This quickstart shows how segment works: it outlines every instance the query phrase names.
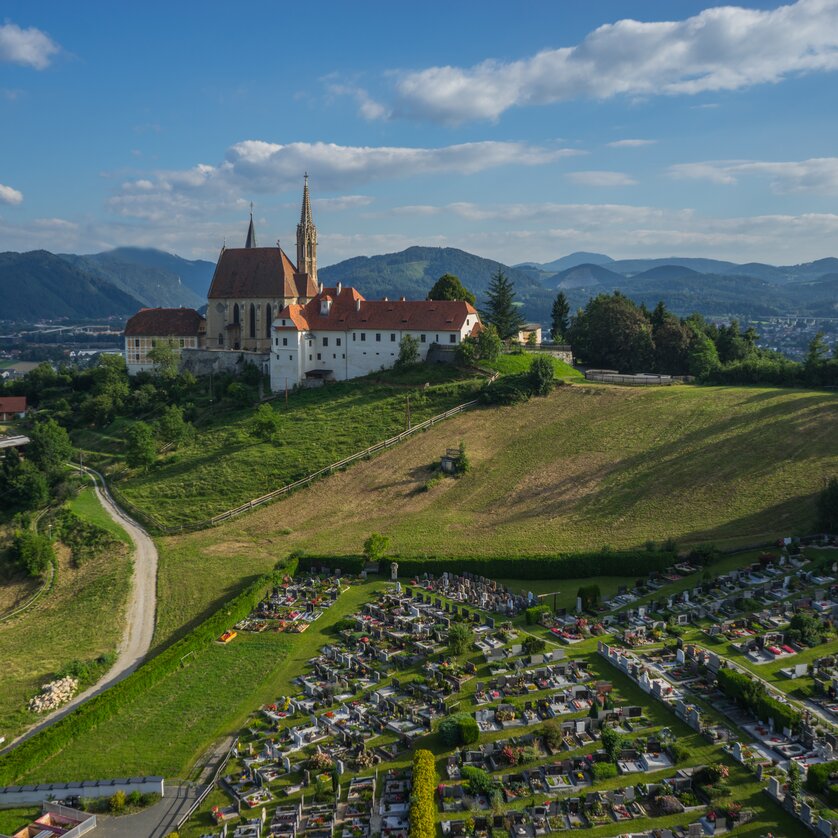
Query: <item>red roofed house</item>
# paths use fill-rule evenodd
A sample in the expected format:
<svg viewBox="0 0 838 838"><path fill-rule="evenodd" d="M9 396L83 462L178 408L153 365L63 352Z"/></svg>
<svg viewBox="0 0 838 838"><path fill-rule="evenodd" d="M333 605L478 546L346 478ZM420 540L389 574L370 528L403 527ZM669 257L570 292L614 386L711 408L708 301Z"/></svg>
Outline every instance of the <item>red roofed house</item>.
<svg viewBox="0 0 838 838"><path fill-rule="evenodd" d="M125 326L125 356L129 375L134 375L140 372L154 369L154 364L148 357L148 351L159 345L170 345L179 356L181 348L202 348L204 345L206 321L196 310L187 308L144 308L130 318Z"/></svg>
<svg viewBox="0 0 838 838"><path fill-rule="evenodd" d="M19 418L25 418L27 407L27 401L25 396L0 396L0 421L7 421Z"/></svg>
<svg viewBox="0 0 838 838"><path fill-rule="evenodd" d="M305 303L317 294L316 230L311 211L307 174L304 185L300 223L297 228L297 266L293 264L280 246L257 247L252 215L244 248L222 248L208 293L207 324L207 348L269 353L271 346L271 332L273 321L284 307L290 304Z"/></svg>
<svg viewBox="0 0 838 838"><path fill-rule="evenodd" d="M274 340L270 359L271 387L275 392L308 380L346 380L393 366L398 358L402 337L412 335L418 343L420 360L425 360L432 344L448 347L456 346L480 326L479 315L472 305L463 301L368 301L354 288L326 288L305 305L292 304L282 310L274 324Z"/></svg>

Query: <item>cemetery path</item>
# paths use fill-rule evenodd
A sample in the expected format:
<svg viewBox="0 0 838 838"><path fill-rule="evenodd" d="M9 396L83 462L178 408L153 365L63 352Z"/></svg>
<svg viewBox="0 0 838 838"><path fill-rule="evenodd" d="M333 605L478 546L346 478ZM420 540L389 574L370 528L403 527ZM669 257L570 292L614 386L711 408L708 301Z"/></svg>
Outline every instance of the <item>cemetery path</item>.
<svg viewBox="0 0 838 838"><path fill-rule="evenodd" d="M84 471L93 479L97 498L106 512L131 538L134 548L132 585L126 610L124 634L114 665L100 680L76 696L72 700L44 718L1 751L3 753L52 724L94 696L106 690L132 673L142 662L150 647L154 630L156 610L156 585L158 554L153 541L143 528L118 507L112 497L101 474L85 466Z"/></svg>

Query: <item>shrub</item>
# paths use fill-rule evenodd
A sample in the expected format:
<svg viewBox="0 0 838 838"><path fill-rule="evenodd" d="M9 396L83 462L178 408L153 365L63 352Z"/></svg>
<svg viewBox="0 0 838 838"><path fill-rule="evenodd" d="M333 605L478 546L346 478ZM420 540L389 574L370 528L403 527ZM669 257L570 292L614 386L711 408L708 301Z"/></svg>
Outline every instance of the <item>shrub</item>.
<svg viewBox="0 0 838 838"><path fill-rule="evenodd" d="M535 355L532 359L529 372L529 383L532 393L536 395L543 396L547 395L551 390L554 384L554 369L552 357L545 355Z"/></svg>
<svg viewBox="0 0 838 838"><path fill-rule="evenodd" d="M380 533L373 532L364 543L364 556L368 561L373 562L381 560L390 543L390 538Z"/></svg>
<svg viewBox="0 0 838 838"><path fill-rule="evenodd" d="M413 762L413 782L409 813L409 832L410 838L436 838L436 829L434 799L436 784L436 774L433 754L429 750L421 749L415 752Z"/></svg>
<svg viewBox="0 0 838 838"><path fill-rule="evenodd" d="M451 747L472 744L479 739L479 728L475 719L471 714L462 712L444 719L440 724L438 729L440 736L445 744Z"/></svg>
<svg viewBox="0 0 838 838"><path fill-rule="evenodd" d="M464 766L461 770L461 775L467 784L469 792L473 795L480 794L491 795L495 788L496 784L494 779L486 770L473 766Z"/></svg>
<svg viewBox="0 0 838 838"><path fill-rule="evenodd" d="M448 632L448 647L452 655L458 656L462 654L467 650L472 637L472 632L468 625L461 623L454 623L450 628Z"/></svg>
<svg viewBox="0 0 838 838"><path fill-rule="evenodd" d="M125 808L126 804L126 796L124 792L120 790L115 792L109 799L109 810L115 814L122 812Z"/></svg>
<svg viewBox="0 0 838 838"><path fill-rule="evenodd" d="M538 654L544 651L546 647L546 641L543 639L529 635L523 640L522 647L523 652L528 655Z"/></svg>
<svg viewBox="0 0 838 838"><path fill-rule="evenodd" d="M546 605L538 605L526 609L525 614L526 623L529 625L534 625L539 623L543 615L550 613L550 608Z"/></svg>
<svg viewBox="0 0 838 838"><path fill-rule="evenodd" d="M54 553L51 543L48 538L32 530L27 529L15 533L12 546L12 558L18 564L31 576L42 576L49 565L54 559Z"/></svg>
<svg viewBox="0 0 838 838"><path fill-rule="evenodd" d="M690 752L689 748L681 743L675 742L670 745L669 749L673 759L676 764L684 761L689 758Z"/></svg>
<svg viewBox="0 0 838 838"><path fill-rule="evenodd" d="M603 780L610 779L617 776L617 767L614 763L608 762L599 762L593 764L592 773L595 780Z"/></svg>

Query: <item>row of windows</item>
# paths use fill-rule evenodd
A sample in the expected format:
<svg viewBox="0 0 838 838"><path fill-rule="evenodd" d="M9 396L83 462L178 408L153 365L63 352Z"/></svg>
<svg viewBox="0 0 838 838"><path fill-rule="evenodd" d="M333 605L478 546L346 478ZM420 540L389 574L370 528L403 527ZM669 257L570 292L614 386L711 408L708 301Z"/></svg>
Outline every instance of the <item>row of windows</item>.
<svg viewBox="0 0 838 838"><path fill-rule="evenodd" d="M134 338L134 347L138 349L141 345L141 340L138 338ZM155 348L157 345L157 340L153 337L150 342L152 348ZM179 345L181 348L185 347L185 339L180 337L179 341ZM172 339L168 339L167 343L172 346Z"/></svg>
<svg viewBox="0 0 838 838"><path fill-rule="evenodd" d="M457 343L457 333L449 333L449 343L453 344ZM324 348L329 346L329 337L322 337L322 345ZM420 334L420 343L427 343L427 338L426 334ZM361 331L360 336L360 342L366 342L366 333ZM381 342L382 333L376 333L375 338L376 342ZM342 340L338 336L335 340L336 346L342 346ZM396 333L391 333L390 338L391 342L396 342ZM282 338L282 346L288 346L288 338ZM358 333L353 332L353 341L358 341ZM314 340L308 340L308 347L312 348L314 344ZM275 338L275 346L279 346L280 338ZM435 334L436 342L439 342L439 334Z"/></svg>
<svg viewBox="0 0 838 838"><path fill-rule="evenodd" d="M257 312L255 304L251 303L249 309L249 338L256 338L256 322ZM266 304L265 313L265 337L270 338L273 319L271 304ZM241 315L238 303L233 306L233 324L240 325L241 320ZM219 344L223 344L223 337L219 335Z"/></svg>

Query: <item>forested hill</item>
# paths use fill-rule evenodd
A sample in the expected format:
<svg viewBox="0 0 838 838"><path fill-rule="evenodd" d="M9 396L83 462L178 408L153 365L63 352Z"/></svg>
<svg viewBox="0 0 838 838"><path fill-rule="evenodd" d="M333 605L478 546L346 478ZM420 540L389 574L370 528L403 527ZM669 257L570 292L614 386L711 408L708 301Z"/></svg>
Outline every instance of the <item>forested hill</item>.
<svg viewBox="0 0 838 838"><path fill-rule="evenodd" d="M338 282L356 287L368 299L405 296L409 299L424 299L435 281L446 272L456 275L468 289L476 294L478 307L484 304L486 292L492 275L500 268L514 283L517 298L522 304L522 314L529 319L545 319L556 291L549 291L530 273L458 249L415 246L401 252L368 257L357 257L320 269L317 274L321 282L331 286Z"/></svg>
<svg viewBox="0 0 838 838"><path fill-rule="evenodd" d="M191 261L157 250L133 248L120 249L92 255L55 254L42 250L23 253L8 252L0 254L0 319L16 321L50 320L62 318L83 319L129 315L144 306L200 307L206 303L206 295L214 265L202 260Z"/></svg>

